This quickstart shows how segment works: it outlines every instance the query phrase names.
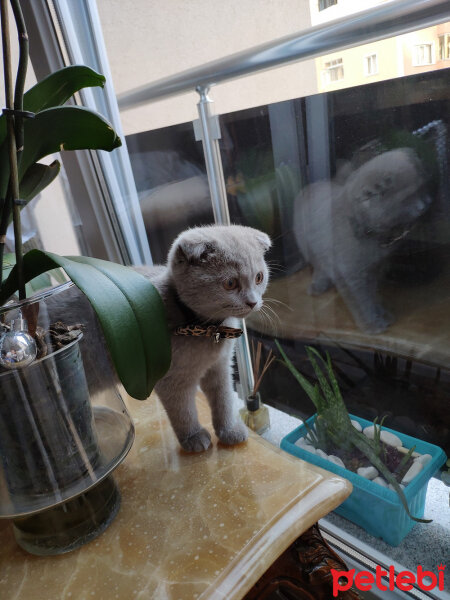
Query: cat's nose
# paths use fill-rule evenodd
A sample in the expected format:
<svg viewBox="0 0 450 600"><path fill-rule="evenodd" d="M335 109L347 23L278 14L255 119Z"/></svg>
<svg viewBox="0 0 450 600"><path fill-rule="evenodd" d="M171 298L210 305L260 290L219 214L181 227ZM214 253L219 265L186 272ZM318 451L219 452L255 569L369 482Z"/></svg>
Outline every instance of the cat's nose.
<svg viewBox="0 0 450 600"><path fill-rule="evenodd" d="M257 303L256 302L248 301L246 303L252 310L255 307Z"/></svg>

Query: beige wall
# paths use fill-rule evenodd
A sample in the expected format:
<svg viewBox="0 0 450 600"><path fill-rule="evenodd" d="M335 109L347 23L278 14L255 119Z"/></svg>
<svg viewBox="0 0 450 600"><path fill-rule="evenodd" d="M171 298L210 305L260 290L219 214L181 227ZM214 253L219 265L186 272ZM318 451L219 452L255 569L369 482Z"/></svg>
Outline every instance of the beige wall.
<svg viewBox="0 0 450 600"><path fill-rule="evenodd" d="M399 62L397 59L397 50L398 44L395 37L385 41L372 43L324 56L316 60L316 67L318 86L319 91L324 92L365 84L388 79L399 76ZM324 79L324 72L326 63L337 58L343 58L344 78L335 82L326 83ZM378 70L376 74L366 74L364 67L365 57L376 54L377 60Z"/></svg>
<svg viewBox="0 0 450 600"><path fill-rule="evenodd" d="M450 23L445 23L436 27L432 27L400 36L333 53L316 59L316 74L318 91L325 92L428 71L450 66L450 60L440 61L438 55L438 36L443 33L450 32ZM338 0L337 4L331 6L319 12L319 0L309 0L312 25L320 25L382 4L391 0ZM414 46L423 43L431 43L433 48L433 56L431 64L419 66L414 64L413 58ZM342 59L344 74L343 78L336 81L327 81L325 74L327 64L338 59ZM372 75L365 72L365 57L376 54L378 71Z"/></svg>
<svg viewBox="0 0 450 600"><path fill-rule="evenodd" d="M277 38L297 32L310 26L309 0L285 0L278 2L271 0L165 0L97 0L99 12L116 92L120 93L156 80ZM312 60L220 85L212 89L211 96L215 103L215 111L220 114L314 93L317 91L314 61ZM153 129L191 120L197 118L196 107L198 97L195 92L153 103L134 110L121 112L125 134Z"/></svg>
<svg viewBox="0 0 450 600"><path fill-rule="evenodd" d="M405 75L409 75L432 70L436 70L442 68L450 67L450 60L439 60L439 35L446 33L450 33L450 21L441 25L425 29L402 36L402 42L404 69ZM432 64L420 66L414 64L413 56L414 52L414 46L429 42L432 46Z"/></svg>

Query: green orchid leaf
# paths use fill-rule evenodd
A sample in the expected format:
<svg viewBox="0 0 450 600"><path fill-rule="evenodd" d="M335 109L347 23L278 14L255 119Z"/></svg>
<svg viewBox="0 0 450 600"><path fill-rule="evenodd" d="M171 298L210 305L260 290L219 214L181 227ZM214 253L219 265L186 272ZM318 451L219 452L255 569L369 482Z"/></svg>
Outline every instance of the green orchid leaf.
<svg viewBox="0 0 450 600"><path fill-rule="evenodd" d="M60 171L61 166L59 161L55 160L49 165L38 163L32 164L21 179L20 184L20 199L28 202L44 189L56 178Z"/></svg>
<svg viewBox="0 0 450 600"><path fill-rule="evenodd" d="M47 273L40 275L30 281L26 285L26 291L27 297L38 291L46 288L51 286L51 281L50 274ZM5 253L3 263L3 277L6 278L8 277L16 262L16 258L14 253Z"/></svg>
<svg viewBox="0 0 450 600"><path fill-rule="evenodd" d="M99 319L111 357L119 378L130 396L142 400L148 397L157 381L166 373L170 365L170 335L168 331L164 305L156 289L146 278L129 268L102 260L79 256L65 257L33 249L24 256L24 272L26 281L56 267L62 267L69 277L88 298ZM0 295L0 304L4 303L17 289L17 273L15 267L4 283Z"/></svg>
<svg viewBox="0 0 450 600"><path fill-rule="evenodd" d="M111 151L121 145L121 141L109 122L95 112L84 107L68 106L47 109L38 113L34 119L25 120L24 127L24 150L22 154L19 171L19 181L27 171L31 165L48 155L64 150L90 149ZM9 178L9 168L4 168L0 173L0 197L5 197ZM0 164L9 165L6 143L0 147Z"/></svg>
<svg viewBox="0 0 450 600"><path fill-rule="evenodd" d="M36 113L51 107L59 106L65 103L73 94L82 89L88 87L103 87L105 82L104 76L83 65L72 65L59 70L51 74L36 84L25 93L23 101L24 110ZM6 119L3 114L0 118L0 145L6 137Z"/></svg>
<svg viewBox="0 0 450 600"><path fill-rule="evenodd" d="M73 65L61 69L51 74L37 83L24 94L24 110L31 111L36 113L46 109L64 104L73 94L82 89L88 87L103 87L105 83L105 77L88 67L83 65Z"/></svg>

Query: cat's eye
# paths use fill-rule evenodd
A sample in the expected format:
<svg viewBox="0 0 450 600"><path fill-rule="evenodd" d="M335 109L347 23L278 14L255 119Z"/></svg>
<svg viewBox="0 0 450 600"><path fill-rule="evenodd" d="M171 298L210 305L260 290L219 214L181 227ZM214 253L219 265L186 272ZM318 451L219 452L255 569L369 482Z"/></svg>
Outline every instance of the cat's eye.
<svg viewBox="0 0 450 600"><path fill-rule="evenodd" d="M230 291L236 289L238 285L238 279L236 278L229 278L223 282L223 287L228 291Z"/></svg>
<svg viewBox="0 0 450 600"><path fill-rule="evenodd" d="M264 276L263 272L258 272L255 278L256 284L261 284L264 278Z"/></svg>

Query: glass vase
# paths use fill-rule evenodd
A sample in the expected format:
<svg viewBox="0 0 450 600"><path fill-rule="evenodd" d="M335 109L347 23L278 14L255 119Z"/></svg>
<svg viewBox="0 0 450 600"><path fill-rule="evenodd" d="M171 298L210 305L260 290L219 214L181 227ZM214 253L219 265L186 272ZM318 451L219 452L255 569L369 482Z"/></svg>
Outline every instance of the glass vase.
<svg viewBox="0 0 450 600"><path fill-rule="evenodd" d="M22 368L0 369L0 518L13 518L16 541L26 550L35 554L58 554L74 549L99 535L116 515L120 505L120 496L111 473L125 457L134 440L134 427L117 388L115 376L102 342L94 347L96 359L92 360L92 348L83 348L86 338L101 340L97 321L90 304L86 301L81 305L86 335L81 334L58 349L50 348L48 354ZM71 319L69 309L74 291L69 283L0 309L0 316L4 327L19 314L31 317L30 333L50 327L60 313ZM81 307L77 299L78 314Z"/></svg>

